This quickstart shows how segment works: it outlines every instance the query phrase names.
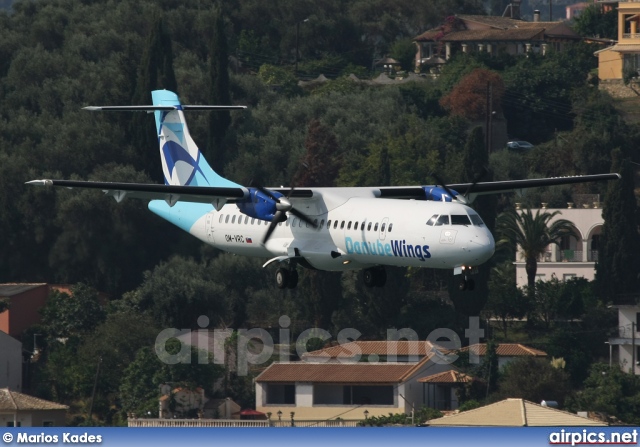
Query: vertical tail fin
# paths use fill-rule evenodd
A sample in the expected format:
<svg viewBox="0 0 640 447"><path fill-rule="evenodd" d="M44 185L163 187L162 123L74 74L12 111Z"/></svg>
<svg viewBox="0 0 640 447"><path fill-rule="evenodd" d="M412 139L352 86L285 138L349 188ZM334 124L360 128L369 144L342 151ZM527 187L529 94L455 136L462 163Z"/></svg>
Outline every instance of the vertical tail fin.
<svg viewBox="0 0 640 447"><path fill-rule="evenodd" d="M171 185L207 186L228 187L239 187L239 185L218 175L210 166L201 153L189 132L184 115L184 110L189 108L198 109L207 109L224 108L215 106L182 106L177 95L173 92L165 90L157 90L152 92L153 106L174 106L174 110L154 110L165 184Z"/></svg>

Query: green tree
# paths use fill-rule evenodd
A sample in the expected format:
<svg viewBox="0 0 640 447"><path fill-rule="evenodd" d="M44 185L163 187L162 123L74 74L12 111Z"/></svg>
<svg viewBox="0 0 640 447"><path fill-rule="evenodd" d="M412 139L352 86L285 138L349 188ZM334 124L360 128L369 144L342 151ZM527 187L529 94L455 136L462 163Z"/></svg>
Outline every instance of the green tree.
<svg viewBox="0 0 640 447"><path fill-rule="evenodd" d="M515 279L516 277L515 267L512 262L508 261L500 264L493 268L489 284L489 294L486 311L495 318L501 320L504 337L507 338L508 326L509 320L513 318L522 318L527 314L528 308L528 303L522 290L517 287Z"/></svg>
<svg viewBox="0 0 640 447"><path fill-rule="evenodd" d="M228 61L229 57L227 41L225 33L225 24L221 8L218 8L215 13L213 34L210 42L209 69L210 82L209 93L210 104L217 105L231 105L231 98L229 86L229 80ZM213 111L209 117L209 124L208 128L209 136L208 156L214 170L222 175L225 162L225 154L224 139L231 122L230 111Z"/></svg>
<svg viewBox="0 0 640 447"><path fill-rule="evenodd" d="M160 14L155 18L146 42L140 63L136 87L132 100L133 104L139 105L150 104L151 90L164 89L177 92L177 83L173 67L173 59L172 42L163 18ZM141 170L145 170L150 177L157 181L163 181L162 168L160 158L156 149L158 145L158 139L155 124L146 114L134 114L130 121L131 148L137 152L129 157L136 162L135 166Z"/></svg>
<svg viewBox="0 0 640 447"><path fill-rule="evenodd" d="M574 18L573 29L582 36L587 37L596 37L606 39L617 39L618 33L618 13L617 9L613 8L609 11L605 13L601 12L601 6L594 4L588 6L578 17Z"/></svg>
<svg viewBox="0 0 640 447"><path fill-rule="evenodd" d="M537 403L543 400L555 400L562 406L571 389L568 374L562 369L553 367L548 360L532 357L525 357L513 361L504 366L499 383L499 395L503 398L522 398Z"/></svg>
<svg viewBox="0 0 640 447"><path fill-rule="evenodd" d="M395 59L400 63L402 70L409 71L413 70L415 63L415 58L417 49L415 44L412 39L407 38L396 40L391 47L390 56Z"/></svg>
<svg viewBox="0 0 640 447"><path fill-rule="evenodd" d="M573 227L570 221L563 219L558 219L549 225L549 222L561 211L556 211L552 213L536 211L535 217L530 208L518 212L512 209L499 214L497 221L497 226L500 237L498 244L504 244L511 247L512 251L519 250L525 260L525 269L527 274L529 293L534 294L538 259L544 254L547 246L553 243L558 244L563 236L573 234Z"/></svg>
<svg viewBox="0 0 640 447"><path fill-rule="evenodd" d="M603 206L603 214L604 222L600 240L599 257L596 266L596 277L601 295L609 301L616 301L620 295L637 293L639 283L637 266L640 265L640 237L638 233L637 205L634 193L634 172L628 160L621 160L622 154L620 150L614 150L612 168L614 172L619 170L621 174L621 180L617 182L610 182Z"/></svg>
<svg viewBox="0 0 640 447"><path fill-rule="evenodd" d="M635 376L624 372L616 364L611 368L608 364L596 363L591 366L589 376L584 382L584 389L567 402L567 406L573 411L598 411L617 418L620 423L636 425L640 424L640 383Z"/></svg>
<svg viewBox="0 0 640 447"><path fill-rule="evenodd" d="M56 290L52 290L45 306L41 309L42 323L49 336L53 338L66 338L74 336L78 337L90 333L103 322L106 316L99 299L98 291L82 283L79 283L71 287L70 294Z"/></svg>

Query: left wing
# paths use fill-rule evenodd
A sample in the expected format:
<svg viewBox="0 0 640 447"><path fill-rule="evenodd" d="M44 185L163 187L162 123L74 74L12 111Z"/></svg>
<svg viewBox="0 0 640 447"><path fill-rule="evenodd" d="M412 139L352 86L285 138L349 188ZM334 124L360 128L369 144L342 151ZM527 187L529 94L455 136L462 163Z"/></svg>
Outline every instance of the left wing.
<svg viewBox="0 0 640 447"><path fill-rule="evenodd" d="M71 189L76 188L85 188L102 190L107 195L113 197L119 202L128 197L137 199L158 200L165 200L171 207L177 202L210 203L217 209L228 202L244 199L250 195L248 189L241 187L210 187L132 183L82 181L66 180L34 180L26 183L39 186L59 186Z"/></svg>

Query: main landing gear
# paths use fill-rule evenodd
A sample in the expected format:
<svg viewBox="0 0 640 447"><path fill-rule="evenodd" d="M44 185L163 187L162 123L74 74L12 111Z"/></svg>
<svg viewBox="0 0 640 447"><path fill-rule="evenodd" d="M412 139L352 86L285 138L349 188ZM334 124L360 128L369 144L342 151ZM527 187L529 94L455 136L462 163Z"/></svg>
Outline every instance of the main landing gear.
<svg viewBox="0 0 640 447"><path fill-rule="evenodd" d="M283 289L287 288L292 289L296 287L298 283L299 276L295 266L291 266L288 268L278 268L275 273L276 283L278 288Z"/></svg>
<svg viewBox="0 0 640 447"><path fill-rule="evenodd" d="M369 268L363 271L363 278L365 286L372 288L373 287L382 287L386 284L387 276L385 268L381 266Z"/></svg>

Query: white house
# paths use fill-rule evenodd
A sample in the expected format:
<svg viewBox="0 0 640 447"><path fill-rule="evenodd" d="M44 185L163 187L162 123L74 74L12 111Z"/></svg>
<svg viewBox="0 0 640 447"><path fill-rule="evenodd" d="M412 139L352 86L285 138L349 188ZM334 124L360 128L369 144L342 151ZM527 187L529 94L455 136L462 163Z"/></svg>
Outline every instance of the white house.
<svg viewBox="0 0 640 447"><path fill-rule="evenodd" d="M369 416L380 416L392 413L410 413L426 405L423 385L418 382L418 378L454 369L445 355L439 351L433 350L428 342L354 342L309 353L299 362L273 363L255 379L256 393L256 410L265 413L270 413L275 420L330 420L339 418L343 420L361 420Z"/></svg>
<svg viewBox="0 0 640 447"><path fill-rule="evenodd" d="M496 346L496 353L498 360L498 367L500 368L509 363L519 358L526 357L538 357L547 358L547 353L546 352L520 344L512 343L501 343ZM476 355L478 356L478 361L482 362L483 357L486 355L487 345L486 343L481 343L468 346L458 351Z"/></svg>
<svg viewBox="0 0 640 447"><path fill-rule="evenodd" d="M559 246L555 244L548 245L546 253L538 260L536 280L550 280L554 274L559 280L566 280L576 277L583 277L590 281L595 280L595 264L598 259L599 242L603 224L602 211L599 201L595 201L587 208L583 207L579 208L574 207L568 208L550 208L532 209L533 216L537 213L561 211L550 220L549 225L559 219L566 219L573 224L574 235L564 237ZM516 282L518 287L523 287L527 285L527 274L525 268L525 260L520 251L516 255Z"/></svg>
<svg viewBox="0 0 640 447"><path fill-rule="evenodd" d="M640 332L637 325L640 323L640 304L614 305L618 310L618 336L609 339L611 362L617 361L624 372L625 371L637 375L640 371L639 361L640 363L640 340L639 342Z"/></svg>
<svg viewBox="0 0 640 447"><path fill-rule="evenodd" d="M22 343L4 332L0 330L0 388L8 388L17 391L22 391Z"/></svg>

